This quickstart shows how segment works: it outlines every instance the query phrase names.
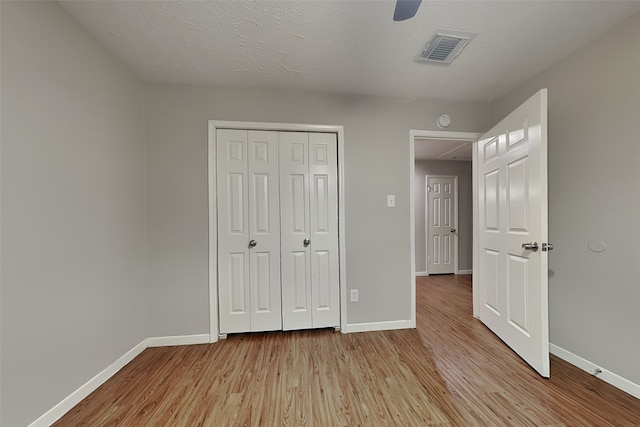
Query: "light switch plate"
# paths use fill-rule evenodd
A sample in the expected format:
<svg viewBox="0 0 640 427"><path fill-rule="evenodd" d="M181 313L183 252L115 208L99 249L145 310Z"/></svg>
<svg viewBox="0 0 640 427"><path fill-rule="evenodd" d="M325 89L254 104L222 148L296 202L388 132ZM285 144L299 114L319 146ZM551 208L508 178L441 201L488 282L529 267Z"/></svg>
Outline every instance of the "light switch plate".
<svg viewBox="0 0 640 427"><path fill-rule="evenodd" d="M387 207L392 208L396 206L395 195L387 195Z"/></svg>

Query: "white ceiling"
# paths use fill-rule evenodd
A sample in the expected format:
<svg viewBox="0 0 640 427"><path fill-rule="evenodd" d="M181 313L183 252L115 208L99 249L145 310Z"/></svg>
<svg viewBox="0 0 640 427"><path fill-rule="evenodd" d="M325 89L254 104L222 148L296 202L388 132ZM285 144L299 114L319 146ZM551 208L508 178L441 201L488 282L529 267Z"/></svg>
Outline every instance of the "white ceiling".
<svg viewBox="0 0 640 427"><path fill-rule="evenodd" d="M472 161L472 144L468 141L429 139L415 139L414 150L415 160L442 160L465 161Z"/></svg>
<svg viewBox="0 0 640 427"><path fill-rule="evenodd" d="M514 0L492 1L423 1L417 15L409 21L395 23L392 19L395 1L342 0L338 1L61 1L62 6L146 81L301 89L341 93L433 98L470 101L490 101L504 94L640 9L639 1L534 1ZM480 33L450 66L416 64L412 59L440 27Z"/></svg>

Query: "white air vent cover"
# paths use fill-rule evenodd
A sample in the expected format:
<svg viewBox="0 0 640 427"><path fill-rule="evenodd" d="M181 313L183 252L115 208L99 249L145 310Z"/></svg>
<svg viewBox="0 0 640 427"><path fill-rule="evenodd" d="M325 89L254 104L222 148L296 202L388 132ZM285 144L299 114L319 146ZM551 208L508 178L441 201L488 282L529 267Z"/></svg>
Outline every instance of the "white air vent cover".
<svg viewBox="0 0 640 427"><path fill-rule="evenodd" d="M455 30L443 30L438 31L433 39L431 39L417 55L414 61L423 63L432 62L444 64L449 64L461 51L477 34L475 33L464 32Z"/></svg>

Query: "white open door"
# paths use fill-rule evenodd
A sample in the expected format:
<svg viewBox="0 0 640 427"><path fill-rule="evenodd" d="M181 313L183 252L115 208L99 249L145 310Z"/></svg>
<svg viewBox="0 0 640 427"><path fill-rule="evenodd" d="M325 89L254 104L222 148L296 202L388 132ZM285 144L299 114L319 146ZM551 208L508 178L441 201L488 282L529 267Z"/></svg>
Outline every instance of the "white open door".
<svg viewBox="0 0 640 427"><path fill-rule="evenodd" d="M543 89L515 110L482 137L477 144L478 221L479 226L478 267L480 308L479 313L480 320L537 371L544 377L549 377L548 298L548 248L547 187L547 90Z"/></svg>

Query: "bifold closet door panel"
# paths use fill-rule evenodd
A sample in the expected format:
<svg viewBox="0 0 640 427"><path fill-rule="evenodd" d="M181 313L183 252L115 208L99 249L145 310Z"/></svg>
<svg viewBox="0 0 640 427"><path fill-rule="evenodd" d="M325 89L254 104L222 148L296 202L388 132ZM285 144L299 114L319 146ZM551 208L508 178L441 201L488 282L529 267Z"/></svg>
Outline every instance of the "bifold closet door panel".
<svg viewBox="0 0 640 427"><path fill-rule="evenodd" d="M305 329L312 328L311 264L309 244L305 242L310 239L309 226L309 154L309 134L301 132L280 132L280 192L281 246L282 296L282 317L284 330Z"/></svg>
<svg viewBox="0 0 640 427"><path fill-rule="evenodd" d="M248 131L249 166L249 220L250 242L255 242L255 246L249 247L251 303L251 331L281 330L282 326L281 304L280 239L279 168L278 170L279 156L278 132L270 131Z"/></svg>
<svg viewBox="0 0 640 427"><path fill-rule="evenodd" d="M217 139L218 247L218 282L220 333L229 333L274 330L282 329L281 304L278 152L278 132L235 130L217 130Z"/></svg>
<svg viewBox="0 0 640 427"><path fill-rule="evenodd" d="M220 333L247 332L251 327L251 316L249 254L249 237L248 204L247 155L248 135L247 131L237 130L217 130L217 169L216 174L217 184L218 220L218 282Z"/></svg>
<svg viewBox="0 0 640 427"><path fill-rule="evenodd" d="M338 234L337 156L337 134L323 133L309 133L309 143L310 227L311 284L312 304L312 328L334 327L339 325L340 317Z"/></svg>

